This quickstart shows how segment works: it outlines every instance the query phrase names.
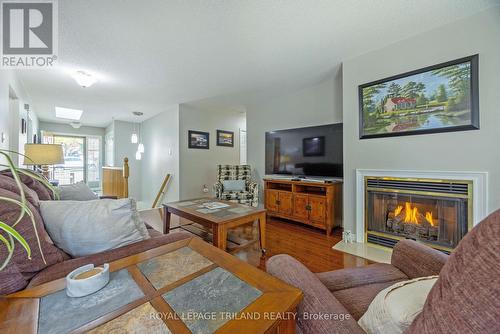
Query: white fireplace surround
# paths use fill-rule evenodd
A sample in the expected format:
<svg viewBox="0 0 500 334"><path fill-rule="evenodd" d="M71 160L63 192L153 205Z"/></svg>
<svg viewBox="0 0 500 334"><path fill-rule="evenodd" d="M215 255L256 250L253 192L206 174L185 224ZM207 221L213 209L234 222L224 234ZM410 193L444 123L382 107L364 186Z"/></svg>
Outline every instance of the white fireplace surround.
<svg viewBox="0 0 500 334"><path fill-rule="evenodd" d="M473 185L473 225L478 224L481 220L485 218L488 212L488 172L440 171L421 171L399 170L361 169L356 169L356 241L359 243L365 243L364 233L365 229L365 214L364 210L365 206L365 184L364 180L366 176L381 177L416 178L439 179L464 180L472 181Z"/></svg>

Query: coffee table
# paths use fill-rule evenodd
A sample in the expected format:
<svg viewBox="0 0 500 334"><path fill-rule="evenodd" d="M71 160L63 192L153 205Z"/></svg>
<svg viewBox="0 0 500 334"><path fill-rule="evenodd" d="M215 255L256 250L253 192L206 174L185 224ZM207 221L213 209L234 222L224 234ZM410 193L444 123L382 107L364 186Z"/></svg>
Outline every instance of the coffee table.
<svg viewBox="0 0 500 334"><path fill-rule="evenodd" d="M211 229L213 234L213 245L223 250L226 250L227 244L227 233L228 229L237 227L258 220L259 224L259 240L262 253L266 252L265 245L266 211L262 206L254 207L222 200L207 198L195 199L175 202L164 204L164 227L163 231L166 235L170 230L171 213L182 217ZM206 209L203 204L209 202L217 202L229 205L224 208L213 210Z"/></svg>
<svg viewBox="0 0 500 334"><path fill-rule="evenodd" d="M107 286L92 295L78 298L66 297L64 278L19 292L0 299L0 333L8 334L88 332L93 333L126 332L145 333L196 333L202 334L217 333L221 334L248 333L295 333L296 308L302 297L301 291L281 281L196 237L192 237L136 254L110 263L111 279Z"/></svg>

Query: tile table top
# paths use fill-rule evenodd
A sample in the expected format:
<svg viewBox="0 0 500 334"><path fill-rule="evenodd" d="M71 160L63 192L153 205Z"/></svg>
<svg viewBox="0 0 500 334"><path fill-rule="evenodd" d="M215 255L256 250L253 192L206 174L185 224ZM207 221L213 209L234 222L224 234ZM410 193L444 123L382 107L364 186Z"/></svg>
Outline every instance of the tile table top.
<svg viewBox="0 0 500 334"><path fill-rule="evenodd" d="M66 295L64 278L56 280L0 298L0 334L53 334L74 332L98 334L105 333L202 334L264 333L274 329L284 334L291 333L295 326L295 319L265 318L264 313L281 314L293 313L302 297L300 290L286 284L195 237L154 248L110 263L110 282L102 289L87 297L71 298ZM241 318L242 314L257 314L263 317L256 320Z"/></svg>
<svg viewBox="0 0 500 334"><path fill-rule="evenodd" d="M184 321L187 326L193 333L206 334L212 333L225 323L230 320L230 316L239 312L258 298L263 293L241 280L226 270L219 267L196 278L164 294L163 298Z"/></svg>
<svg viewBox="0 0 500 334"><path fill-rule="evenodd" d="M40 310L38 332L43 334L54 333L67 333L105 314L115 310L137 299L144 297L144 294L140 288L133 279L127 270L124 269L111 273L109 282L104 288L88 296L75 298L67 296L64 289L45 296L40 299Z"/></svg>
<svg viewBox="0 0 500 334"><path fill-rule="evenodd" d="M212 262L198 253L188 247L184 247L172 252L158 256L138 264L138 267L156 289L159 289L182 278L198 271L212 264Z"/></svg>
<svg viewBox="0 0 500 334"><path fill-rule="evenodd" d="M155 317L156 311L149 302L148 302L92 330L87 333L90 334L98 334L121 333L137 333L160 334L171 334L171 332L159 317Z"/></svg>

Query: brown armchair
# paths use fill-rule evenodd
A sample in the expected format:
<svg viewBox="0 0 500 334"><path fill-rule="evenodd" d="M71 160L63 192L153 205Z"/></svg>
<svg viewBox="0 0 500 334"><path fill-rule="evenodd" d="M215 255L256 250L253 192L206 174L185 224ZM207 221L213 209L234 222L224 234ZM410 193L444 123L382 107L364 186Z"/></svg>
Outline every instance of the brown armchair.
<svg viewBox="0 0 500 334"><path fill-rule="evenodd" d="M390 264L374 264L362 267L345 269L315 274L311 272L303 265L292 257L282 254L270 258L267 263L267 271L282 280L301 289L305 296L298 308L299 317L297 323L299 333L307 334L340 333L365 333L356 322L366 311L373 298L383 289L399 281L431 275L439 275L439 279L429 294L422 312L414 321L405 333L500 333L498 301L500 297L500 216L500 209L469 232L450 256L411 240L402 240L395 246Z"/></svg>

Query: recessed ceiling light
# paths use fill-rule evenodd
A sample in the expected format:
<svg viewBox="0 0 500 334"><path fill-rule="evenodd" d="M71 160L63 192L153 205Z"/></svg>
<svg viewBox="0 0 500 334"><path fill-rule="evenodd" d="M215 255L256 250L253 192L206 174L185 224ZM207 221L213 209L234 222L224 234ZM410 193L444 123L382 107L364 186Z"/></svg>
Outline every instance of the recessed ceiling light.
<svg viewBox="0 0 500 334"><path fill-rule="evenodd" d="M81 86L85 88L86 88L91 86L97 82L97 78L86 72L81 70L72 74L72 76L77 83Z"/></svg>
<svg viewBox="0 0 500 334"><path fill-rule="evenodd" d="M56 117L59 118L75 120L80 120L83 111L81 110L59 107L57 107L56 105L55 109Z"/></svg>

